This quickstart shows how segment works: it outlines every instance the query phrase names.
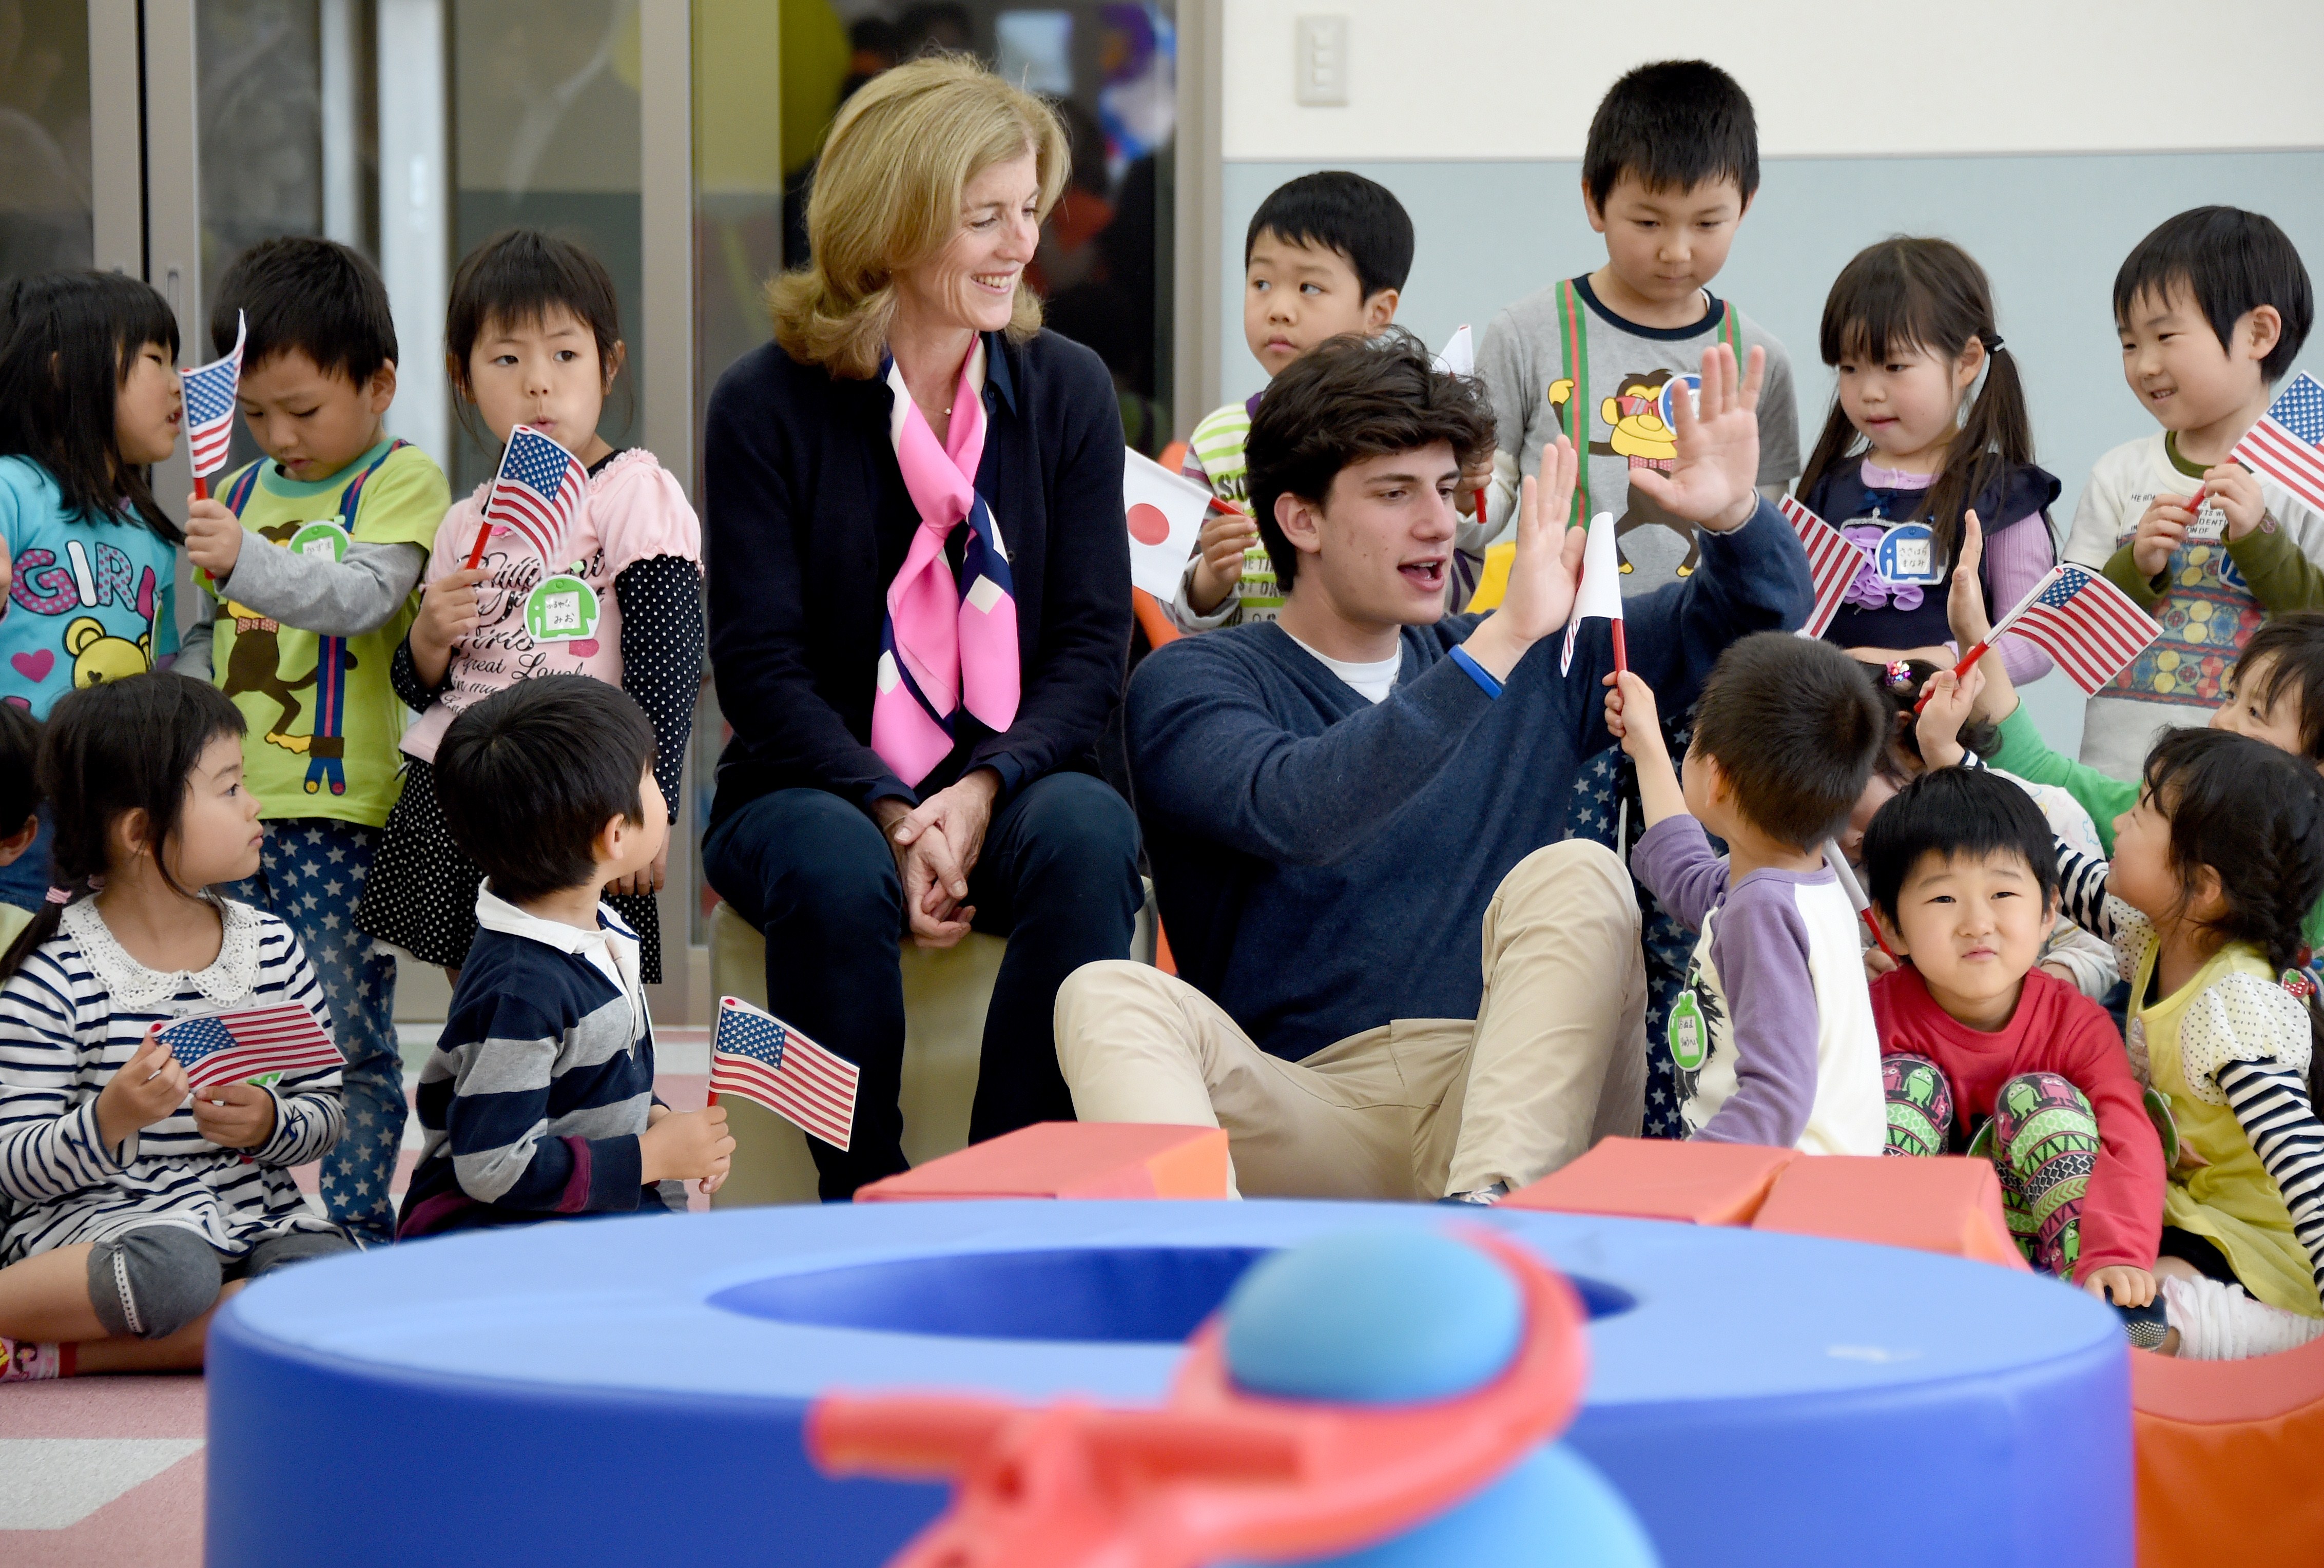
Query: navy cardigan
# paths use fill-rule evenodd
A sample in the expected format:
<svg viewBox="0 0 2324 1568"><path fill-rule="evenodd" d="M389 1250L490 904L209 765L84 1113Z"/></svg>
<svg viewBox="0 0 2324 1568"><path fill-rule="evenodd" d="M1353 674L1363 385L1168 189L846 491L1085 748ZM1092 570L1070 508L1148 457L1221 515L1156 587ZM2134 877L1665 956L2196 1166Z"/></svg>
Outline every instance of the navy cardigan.
<svg viewBox="0 0 2324 1568"><path fill-rule="evenodd" d="M1045 331L1021 345L987 334L986 440L975 483L995 514L1014 579L1023 676L1017 719L998 735L955 709L956 750L914 790L868 744L885 594L919 524L892 451L888 424L892 395L885 382L840 379L769 344L738 360L721 378L707 408L703 490L709 599L709 650L721 708L734 734L720 761L713 825L761 795L797 786L823 789L864 807L884 796L916 801L978 766L994 769L1007 794L1056 770L1093 770L1093 743L1120 694L1131 622L1127 533L1121 520L1124 445L1116 394L1105 365L1088 348Z"/></svg>

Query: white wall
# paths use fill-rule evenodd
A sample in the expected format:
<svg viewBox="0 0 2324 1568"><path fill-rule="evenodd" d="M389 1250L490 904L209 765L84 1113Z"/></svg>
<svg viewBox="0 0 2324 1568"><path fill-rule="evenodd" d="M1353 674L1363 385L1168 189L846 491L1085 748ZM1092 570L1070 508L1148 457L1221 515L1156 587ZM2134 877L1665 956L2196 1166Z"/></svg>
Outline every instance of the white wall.
<svg viewBox="0 0 2324 1568"><path fill-rule="evenodd" d="M1646 5L1504 0L1224 0L1223 152L1226 160L1579 159L1594 105L1615 77L1636 63L1674 57L1710 58L1735 75L1755 99L1764 156L1867 156L2324 146L2324 5L2315 0L1957 0L1941 6L1817 0L1664 0ZM1293 101L1295 19L1318 14L1347 17L1351 104L1343 108L1301 107Z"/></svg>

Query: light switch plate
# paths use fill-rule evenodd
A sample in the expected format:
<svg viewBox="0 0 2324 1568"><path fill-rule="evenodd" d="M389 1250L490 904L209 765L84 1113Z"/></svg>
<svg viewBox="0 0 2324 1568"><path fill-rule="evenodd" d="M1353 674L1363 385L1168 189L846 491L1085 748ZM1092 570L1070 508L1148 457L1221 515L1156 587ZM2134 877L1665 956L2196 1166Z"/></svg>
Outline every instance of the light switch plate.
<svg viewBox="0 0 2324 1568"><path fill-rule="evenodd" d="M1305 15L1296 18L1296 101L1302 106L1346 106L1349 102L1348 60L1348 18L1342 14Z"/></svg>

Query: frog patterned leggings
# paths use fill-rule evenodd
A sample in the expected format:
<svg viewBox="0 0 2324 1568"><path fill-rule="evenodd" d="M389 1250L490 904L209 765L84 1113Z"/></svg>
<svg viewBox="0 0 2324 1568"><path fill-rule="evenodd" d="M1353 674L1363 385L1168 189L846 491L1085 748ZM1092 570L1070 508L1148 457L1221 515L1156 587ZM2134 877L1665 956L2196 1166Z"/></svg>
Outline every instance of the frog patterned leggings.
<svg viewBox="0 0 2324 1568"><path fill-rule="evenodd" d="M2070 1279L2080 1246L2079 1215L2100 1142L2094 1113L2083 1093L2058 1074L2033 1073L2008 1079L1997 1094L1995 1113L1971 1141L1968 1152L1992 1159L2002 1187L2006 1219L2017 1245L2034 1268ZM1887 1102L1887 1155L1922 1156L1944 1154L1951 1145L1955 1111L1952 1091L1942 1072L1926 1057L1905 1054L1883 1056L1883 1076Z"/></svg>

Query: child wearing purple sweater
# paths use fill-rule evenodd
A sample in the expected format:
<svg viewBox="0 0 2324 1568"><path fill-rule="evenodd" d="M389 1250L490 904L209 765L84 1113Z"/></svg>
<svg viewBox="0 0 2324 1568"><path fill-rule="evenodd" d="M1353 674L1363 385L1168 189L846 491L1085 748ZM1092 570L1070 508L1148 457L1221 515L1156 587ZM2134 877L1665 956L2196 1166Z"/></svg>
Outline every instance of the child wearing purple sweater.
<svg viewBox="0 0 2324 1568"><path fill-rule="evenodd" d="M1851 906L1821 851L1860 793L1888 726L1852 660L1831 644L1772 632L1738 641L1719 659L1698 705L1683 779L1672 766L1650 687L1626 671L1608 677L1607 724L1636 764L1646 827L1632 855L1633 871L1667 910L1701 934L1683 987L1665 1025L1689 1138L1794 1148L1812 1153L1879 1155L1886 1143L1886 1110L1875 1029ZM1726 857L1712 850L1711 832L1728 844Z"/></svg>

